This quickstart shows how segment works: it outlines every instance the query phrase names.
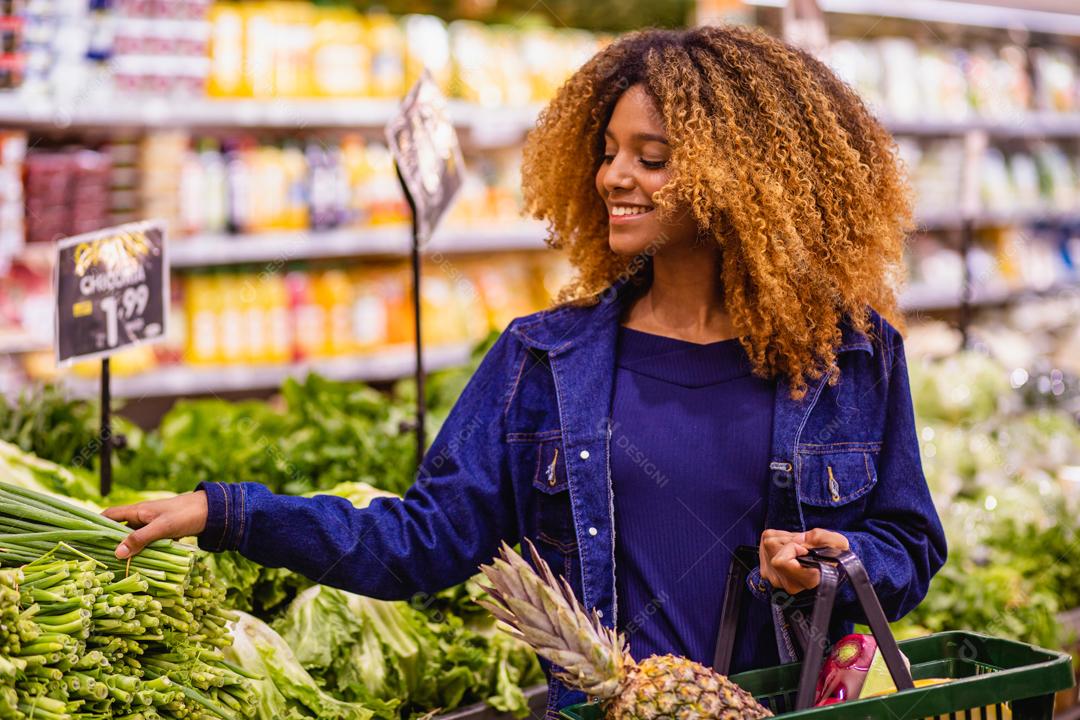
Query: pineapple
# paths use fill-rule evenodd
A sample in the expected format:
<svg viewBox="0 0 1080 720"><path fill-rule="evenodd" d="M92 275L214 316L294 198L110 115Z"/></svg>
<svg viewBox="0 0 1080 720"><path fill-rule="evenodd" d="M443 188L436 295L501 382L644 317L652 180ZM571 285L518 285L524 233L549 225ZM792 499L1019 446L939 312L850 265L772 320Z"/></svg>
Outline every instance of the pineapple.
<svg viewBox="0 0 1080 720"><path fill-rule="evenodd" d="M561 668L555 675L568 685L602 701L608 720L731 720L769 717L773 714L727 678L698 663L674 655L652 656L637 663L629 653L625 638L612 629L603 627L595 610L587 614L563 577L557 580L530 542L529 549L538 573L519 555L503 542L499 557L481 569L493 586L488 590L493 600L481 602L495 617L511 627L511 634L526 642L539 654Z"/></svg>

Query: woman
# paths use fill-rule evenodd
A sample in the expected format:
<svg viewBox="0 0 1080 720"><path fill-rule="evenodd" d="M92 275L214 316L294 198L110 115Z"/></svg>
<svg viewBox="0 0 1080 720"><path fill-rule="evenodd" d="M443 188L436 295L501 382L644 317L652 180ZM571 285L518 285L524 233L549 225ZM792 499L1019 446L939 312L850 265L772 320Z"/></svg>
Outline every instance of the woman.
<svg viewBox="0 0 1080 720"><path fill-rule="evenodd" d="M289 567L320 582L378 598L399 599L460 583L491 559L499 542L530 538L585 603L628 634L633 655L672 651L711 664L730 553L740 544L759 544L759 565L750 572L748 589L760 602L744 603L734 671L789 661L797 651L782 606L804 602L819 578L795 560L813 547L851 548L862 560L891 620L916 606L947 555L943 533L921 469L902 341L897 330L896 288L911 210L892 141L851 90L816 59L754 30L712 26L686 31L646 31L627 35L592 58L558 91L526 143L522 178L528 210L551 225L551 244L565 249L578 273L560 306L513 322L485 358L426 455L416 482L402 499L380 499L360 511L341 498L276 496L259 484L202 483L194 494L107 510L109 517L139 526L116 551L122 559L156 538L195 535L208 550L233 549L262 564ZM843 586L829 637L835 638L861 616L850 587ZM548 712L583 698L552 680Z"/></svg>

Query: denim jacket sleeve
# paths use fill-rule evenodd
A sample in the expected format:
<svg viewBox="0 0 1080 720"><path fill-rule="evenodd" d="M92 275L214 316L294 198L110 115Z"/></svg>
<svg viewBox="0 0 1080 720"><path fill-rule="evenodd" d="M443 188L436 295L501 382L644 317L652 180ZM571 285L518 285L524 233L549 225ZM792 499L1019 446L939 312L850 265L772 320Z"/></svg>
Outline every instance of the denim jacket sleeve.
<svg viewBox="0 0 1080 720"><path fill-rule="evenodd" d="M849 539L850 548L862 561L889 621L896 621L916 607L926 595L932 576L944 565L947 555L946 538L923 472L903 340L894 329L889 349L891 361L888 379L887 414L878 470L878 487L870 494L865 514L853 528L839 530ZM852 585L846 584L838 593L837 611L842 617L857 622L866 622Z"/></svg>
<svg viewBox="0 0 1080 720"><path fill-rule="evenodd" d="M509 332L504 332L483 360L424 457L416 480L402 498L377 498L365 509L356 509L344 498L323 495L307 498L274 494L260 483L203 483L198 487L206 492L209 511L206 528L199 537L199 546L210 551L235 550L263 566L289 568L319 582L380 599L405 599L418 592L432 592L464 581L493 556L502 539L512 544L519 541L516 502L503 445L503 408L513 388L514 374L507 371L523 349Z"/></svg>

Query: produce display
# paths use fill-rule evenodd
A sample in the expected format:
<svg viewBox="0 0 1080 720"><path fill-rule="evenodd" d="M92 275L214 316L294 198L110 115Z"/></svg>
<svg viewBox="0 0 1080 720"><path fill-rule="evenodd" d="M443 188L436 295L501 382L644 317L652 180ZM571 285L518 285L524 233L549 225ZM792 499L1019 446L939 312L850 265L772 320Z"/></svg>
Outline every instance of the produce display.
<svg viewBox="0 0 1080 720"><path fill-rule="evenodd" d="M517 637L561 669L555 672L567 685L603 702L606 716L612 720L648 720L673 717L705 720L737 717L748 720L773 716L771 712L723 675L681 656L653 655L637 663L630 654L624 635L602 625L595 609L588 614L563 578L558 579L528 540L533 567L505 543L493 563L480 568L491 584L491 600L481 603L497 618L511 627Z"/></svg>
<svg viewBox="0 0 1080 720"><path fill-rule="evenodd" d="M226 626L233 616L221 607L225 589L209 574L195 549L161 540L127 563L117 560L111 550L128 532L125 527L89 510L16 485L0 481L0 565L19 567L5 572L4 639L4 665L14 666L15 713L4 717L85 720L114 717L186 718L238 720L249 715L255 701L245 673L227 663L220 650L231 642Z"/></svg>
<svg viewBox="0 0 1080 720"><path fill-rule="evenodd" d="M280 400L272 404L258 401L231 402L215 399L179 401L163 418L158 429L146 433L120 416L114 417L114 434L125 436L126 446L114 453L115 498L129 491L189 491L202 480L257 481L278 492L297 494L329 489L342 483L360 481L399 495L412 483L415 468L414 436L404 424L412 418L415 407L415 383L410 379L398 381L389 397L360 382L334 382L313 374L301 380L287 380L281 388ZM94 470L98 461L99 410L96 402L70 398L53 385L31 388L9 402L0 402L0 439L53 464L43 479L48 488L83 501L97 498L97 479L82 470ZM467 365L430 374L426 382L429 438L436 432L495 335L476 347ZM37 461L35 457L19 454L8 459L20 466ZM11 453L0 452L0 462Z"/></svg>
<svg viewBox="0 0 1080 720"><path fill-rule="evenodd" d="M300 593L273 626L292 649L298 661L335 695L377 709L376 716L389 719L421 713L431 708L450 708L483 700L499 711L519 712L528 706L521 690L523 681L542 682L532 651L496 629L493 622L474 603L483 593L473 582L457 601L446 593L430 597L422 594L409 603L380 601L322 586L314 586Z"/></svg>
<svg viewBox="0 0 1080 720"><path fill-rule="evenodd" d="M298 661L291 649L273 629L256 618L242 612L237 612L238 619L231 625L234 641L228 654L240 667L257 676L253 682L258 699L258 705L251 717L257 720L296 720L313 717L331 720L369 720L373 715L373 711L361 705L343 702L324 691Z"/></svg>
<svg viewBox="0 0 1080 720"><path fill-rule="evenodd" d="M1072 569L1080 540L1075 521L1080 503L1080 426L1069 412L1053 407L1029 407L1030 396L1025 393L1026 371L1019 374L980 353L963 353L934 361L909 364L924 470L946 529L950 559L932 581L927 598L894 628L898 635L908 636L953 629L968 629L1055 648L1067 640L1056 615L1080 605L1080 579Z"/></svg>
<svg viewBox="0 0 1080 720"><path fill-rule="evenodd" d="M62 656L101 648L103 658L150 689L123 690L144 704L127 708L127 695L112 693L112 712L147 717L264 718L405 719L479 702L523 717L529 710L522 689L543 681L534 653L500 631L475 602L484 594L475 581L406 603L377 601L319 586L287 570L263 568L234 553L206 555L174 542L135 556L130 564L115 560L111 550L126 531L97 513L96 479L86 468L71 466L72 458L83 458L78 442L94 443L95 409L46 389L5 410L0 428L29 447L60 456L69 466L60 466L0 441L0 480L14 484L0 489L0 566L45 560L73 564L68 576L96 569L97 594L89 576L77 578L93 597L84 601L90 635ZM177 435L133 430L130 445L118 454L113 502L133 502L189 489L195 480L189 462L208 453L213 444L186 446ZM333 405L362 418L361 406L386 408L374 391L359 384L340 384L313 377L290 390L295 418L259 403L245 403L249 415L224 417L219 429L231 423L259 422L258 433L310 427L320 402L327 430L342 418L325 414ZM0 657L0 686L17 691L16 705L45 692L47 709L63 718L97 718L68 686L61 657L38 678L22 668L25 644ZM396 419L377 428L362 423L338 429L337 451L326 436L314 434L311 446L331 453L313 464L313 480L282 488L296 492L333 485L340 476L318 471L317 466L362 437L392 442L371 448L388 465L410 466L413 456L411 433L401 431ZM435 378L429 389L436 423L469 374L459 371ZM180 409L173 418L187 417L187 442L230 404L207 400L201 409ZM51 526L32 507L9 519L5 492L22 493L55 508ZM358 481L325 488L360 507L387 492ZM74 598L31 595L22 601L65 603L32 612L73 622ZM29 420L34 411L66 421L56 425L71 436L64 441ZM298 478L268 442L257 451L278 459L282 478ZM143 470L153 467L175 467L183 486ZM382 480L403 485L406 477L370 470ZM61 502L56 497L80 497L86 510ZM397 388L403 404L412 401L408 382ZM149 600L113 599L109 592L146 596ZM275 437L300 453L294 434ZM2 612L25 611L8 596ZM144 477L158 479L132 487L126 481ZM251 444L220 445L216 457L224 450ZM202 464L202 472L213 477L212 465Z"/></svg>

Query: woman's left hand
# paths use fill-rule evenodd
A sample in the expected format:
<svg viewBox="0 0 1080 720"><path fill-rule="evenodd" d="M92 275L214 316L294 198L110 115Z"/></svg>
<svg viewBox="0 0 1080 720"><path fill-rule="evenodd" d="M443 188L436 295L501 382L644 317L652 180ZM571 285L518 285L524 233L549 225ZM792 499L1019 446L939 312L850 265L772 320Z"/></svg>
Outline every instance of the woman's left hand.
<svg viewBox="0 0 1080 720"><path fill-rule="evenodd" d="M759 546L760 575L775 588L780 588L792 595L805 590L817 587L820 581L820 572L815 568L804 568L796 558L809 554L809 548L828 547L844 550L850 549L848 539L843 535L836 532L816 528L806 532L792 532L768 529L763 532Z"/></svg>

